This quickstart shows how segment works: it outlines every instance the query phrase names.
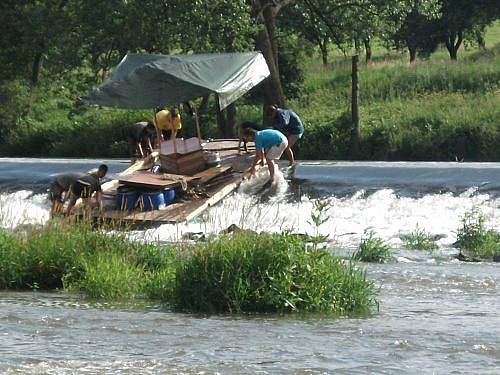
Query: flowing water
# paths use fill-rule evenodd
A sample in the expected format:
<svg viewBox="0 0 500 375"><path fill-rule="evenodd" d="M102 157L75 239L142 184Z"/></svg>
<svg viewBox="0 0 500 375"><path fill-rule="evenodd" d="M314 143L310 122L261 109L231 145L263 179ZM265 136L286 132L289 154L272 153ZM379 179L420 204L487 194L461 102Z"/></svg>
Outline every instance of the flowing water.
<svg viewBox="0 0 500 375"><path fill-rule="evenodd" d="M130 235L141 240L175 241L193 232L216 233L232 224L256 230L277 231L287 229L297 233L321 233L329 236L333 250L344 255L353 251L368 228L396 248L397 262L383 265L366 264L367 274L380 288L380 311L369 316L351 317L253 315L249 316L202 316L174 313L161 306L144 304L122 305L91 302L76 296L60 293L0 292L0 373L68 374L79 373L135 373L200 374L282 373L303 374L330 373L352 374L461 373L500 374L500 266L496 263L461 263L454 258L457 252L453 245L464 214L473 209L482 211L488 228L500 229L500 163L401 163L301 162L292 174L288 169L279 174L278 186L257 197L248 193L260 183L259 177L246 183L238 193L231 196L191 224L165 225ZM0 226L10 228L22 225L44 223L49 215L44 191L53 174L69 170L85 171L100 164L94 160L0 159ZM432 253L404 250L400 236L418 228L436 237L440 249ZM318 228L311 224L314 202L319 199L329 203L329 220ZM125 163L109 161L111 175L125 168Z"/></svg>

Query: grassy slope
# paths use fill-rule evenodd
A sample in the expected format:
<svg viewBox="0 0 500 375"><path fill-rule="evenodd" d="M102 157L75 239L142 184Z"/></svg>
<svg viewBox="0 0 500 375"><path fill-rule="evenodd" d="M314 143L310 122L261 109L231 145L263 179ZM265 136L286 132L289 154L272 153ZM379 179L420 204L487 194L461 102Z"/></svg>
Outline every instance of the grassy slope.
<svg viewBox="0 0 500 375"><path fill-rule="evenodd" d="M500 125L500 21L488 29L486 40L488 52L481 52L476 48L460 49L458 63L451 63L445 50L439 50L428 60L409 65L406 54L388 52L381 46L375 46L373 63L360 65L360 91L362 146L362 157L366 159L411 160L452 160L456 157L472 160L500 160ZM149 111L129 111L90 107L75 109L72 98L87 91L89 86L82 85L80 77L73 77L72 82L52 82L45 77L50 86L40 89L28 116L23 117L3 148L0 145L0 154L46 156L127 156L125 124L151 117ZM319 56L310 57L304 63L306 78L300 99L289 101L288 105L300 115L306 126L306 135L299 145L299 156L304 159L344 159L348 157L348 147L350 123L350 58L332 52L331 65L324 67ZM260 120L261 107L238 101L238 122L246 120ZM215 117L211 115L202 119L204 136L217 136ZM184 117L184 136L194 135L194 120ZM16 105L2 105L2 116L16 116L7 112ZM18 96L17 105L23 104L22 96Z"/></svg>

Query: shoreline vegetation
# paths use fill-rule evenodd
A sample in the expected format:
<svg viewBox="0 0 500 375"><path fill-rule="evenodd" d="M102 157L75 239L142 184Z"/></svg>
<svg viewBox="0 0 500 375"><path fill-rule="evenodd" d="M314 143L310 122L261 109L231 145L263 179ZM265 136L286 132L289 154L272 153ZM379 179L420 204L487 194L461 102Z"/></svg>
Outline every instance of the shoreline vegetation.
<svg viewBox="0 0 500 375"><path fill-rule="evenodd" d="M333 256L328 249L310 246L300 237L287 234L258 234L245 231L224 235L216 239L195 244L164 245L131 241L121 232L107 233L102 230L95 230L87 223L53 222L41 228L23 232L0 231L0 289L41 290L61 290L78 293L93 299L116 300L139 299L156 300L177 311L207 313L239 313L262 312L269 313L318 312L345 315L356 313L368 313L377 307L377 290L372 281L367 280L365 271L352 263Z"/></svg>
<svg viewBox="0 0 500 375"><path fill-rule="evenodd" d="M222 234L204 241L167 244L144 242L129 239L126 233L110 227L95 228L89 222L66 219L53 221L39 228L26 228L10 231L0 229L0 289L13 290L58 290L79 294L90 299L114 301L140 300L157 301L176 311L192 313L296 313L315 312L339 315L368 314L378 310L378 290L373 282L368 279L362 263L370 262L377 263L394 262L393 249L372 231L366 231L358 248L349 258L335 256L335 250L323 245L328 239L320 235L310 236L295 235L287 232L272 234L241 230ZM485 227L483 215L476 209L466 214L457 233L456 247L460 252L457 258L464 261L500 261L500 232ZM437 247L430 235L417 227L414 231L401 236L407 249L433 251ZM311 217L317 230L328 218L319 202L315 213Z"/></svg>
<svg viewBox="0 0 500 375"><path fill-rule="evenodd" d="M460 61L448 61L443 50L438 50L428 59L408 64L404 54L375 47L372 62L360 65L360 113L361 119L360 160L455 161L500 161L500 43L496 40L500 24L496 23L491 28L491 38L487 35L488 47L484 49L471 47L462 53ZM92 106L74 107L74 98L90 91L97 84L90 74L83 68L63 75L42 79L37 87L32 89L26 80L0 81L0 123L2 130L0 145L0 156L66 157L128 157L126 125L151 118L151 111L122 110ZM338 51L325 66L317 53L297 53L299 77L287 105L299 114L305 124L306 134L296 147L299 159L348 160L352 124L350 111L351 73L350 58L338 55ZM236 124L245 121L262 121L262 89L258 89L236 102ZM200 100L197 104L201 117L203 138L221 137L214 98L210 95L204 103ZM184 111L182 138L196 135L194 120Z"/></svg>

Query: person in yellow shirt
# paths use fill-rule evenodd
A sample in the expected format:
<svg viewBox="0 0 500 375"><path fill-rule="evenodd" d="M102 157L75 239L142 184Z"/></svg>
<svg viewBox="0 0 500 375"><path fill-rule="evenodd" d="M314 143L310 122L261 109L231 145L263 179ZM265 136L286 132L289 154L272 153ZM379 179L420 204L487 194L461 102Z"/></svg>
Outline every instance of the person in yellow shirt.
<svg viewBox="0 0 500 375"><path fill-rule="evenodd" d="M157 138L160 142L167 139L174 140L176 139L177 133L182 127L181 118L179 113L176 108L168 109L166 108L156 113L155 117L157 130Z"/></svg>

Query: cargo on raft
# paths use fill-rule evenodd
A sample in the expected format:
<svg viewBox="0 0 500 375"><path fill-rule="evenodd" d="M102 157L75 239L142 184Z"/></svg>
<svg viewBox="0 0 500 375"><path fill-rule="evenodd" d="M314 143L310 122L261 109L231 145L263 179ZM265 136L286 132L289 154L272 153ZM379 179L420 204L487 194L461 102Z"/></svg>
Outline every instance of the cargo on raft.
<svg viewBox="0 0 500 375"><path fill-rule="evenodd" d="M125 56L120 63L101 85L85 96L79 98L79 103L126 109L153 109L153 121L159 133L156 121L156 109L188 104L195 119L197 138L177 139L161 142L153 153L120 174L117 179L104 184L102 188L108 204L102 213L93 215L97 218L128 223L173 223L191 220L235 190L243 180L254 159L254 153L239 153L239 139L221 139L209 142L202 139L199 115L192 101L214 94L221 111L269 76L270 72L262 52L248 52L177 55L164 55L131 53Z"/></svg>
<svg viewBox="0 0 500 375"><path fill-rule="evenodd" d="M246 176L254 158L254 153L239 153L237 139L222 139L198 143L198 147L192 145L199 141L196 137L186 140L176 140L190 145L195 149L180 150L166 155L162 154L163 146L144 159L139 161L118 175L117 179L104 183L102 187L105 197L105 210L101 213L94 213L93 217L105 221L120 222L126 225L149 225L189 221L200 215L203 211L212 206L237 189ZM165 155L170 159L165 163Z"/></svg>

